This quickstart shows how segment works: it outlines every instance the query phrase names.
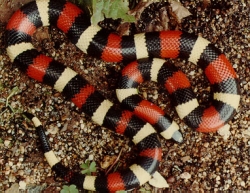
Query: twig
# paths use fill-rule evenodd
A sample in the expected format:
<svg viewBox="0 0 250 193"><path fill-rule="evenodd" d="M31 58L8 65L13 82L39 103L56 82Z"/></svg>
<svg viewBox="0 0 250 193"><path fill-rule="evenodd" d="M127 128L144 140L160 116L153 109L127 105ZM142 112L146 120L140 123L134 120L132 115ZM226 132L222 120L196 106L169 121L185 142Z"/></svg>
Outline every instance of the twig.
<svg viewBox="0 0 250 193"><path fill-rule="evenodd" d="M106 176L114 166L119 160L122 152L123 150L123 148L122 148L119 153L115 161L114 162L105 173Z"/></svg>

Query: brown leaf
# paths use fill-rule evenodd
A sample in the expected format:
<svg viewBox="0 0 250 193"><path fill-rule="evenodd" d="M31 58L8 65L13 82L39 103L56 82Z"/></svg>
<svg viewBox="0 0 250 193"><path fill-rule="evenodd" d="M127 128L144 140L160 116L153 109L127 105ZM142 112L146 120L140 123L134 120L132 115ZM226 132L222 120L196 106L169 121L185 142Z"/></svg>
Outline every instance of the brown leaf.
<svg viewBox="0 0 250 193"><path fill-rule="evenodd" d="M126 23L122 23L118 26L117 30L118 34L122 36L127 35L131 34L130 33L130 23L128 22L124 22Z"/></svg>
<svg viewBox="0 0 250 193"><path fill-rule="evenodd" d="M101 163L101 168L103 169L107 169L109 167L116 161L117 157L118 156L111 156L107 155L107 157L106 155Z"/></svg>
<svg viewBox="0 0 250 193"><path fill-rule="evenodd" d="M176 1L172 0L170 1L170 5L171 7L173 12L175 13L176 17L177 18L179 23L181 23L181 20L186 17L192 14L180 3Z"/></svg>
<svg viewBox="0 0 250 193"><path fill-rule="evenodd" d="M140 18L142 13L145 9L147 7L151 4L155 2L153 1L140 1L134 9L129 11L129 14L135 16L137 22Z"/></svg>

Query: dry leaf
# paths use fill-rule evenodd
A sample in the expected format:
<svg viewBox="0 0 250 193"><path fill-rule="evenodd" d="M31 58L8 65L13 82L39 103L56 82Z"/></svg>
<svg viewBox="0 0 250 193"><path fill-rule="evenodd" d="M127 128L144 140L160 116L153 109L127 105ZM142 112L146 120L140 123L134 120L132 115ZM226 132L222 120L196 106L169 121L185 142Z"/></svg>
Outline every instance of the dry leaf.
<svg viewBox="0 0 250 193"><path fill-rule="evenodd" d="M106 155L101 163L101 167L102 169L106 169L110 166L116 161L117 157L118 156L111 156L107 155L107 157Z"/></svg>
<svg viewBox="0 0 250 193"><path fill-rule="evenodd" d="M192 14L180 3L176 1L172 0L170 2L170 3L172 10L175 14L177 18L179 23L180 23L182 19Z"/></svg>
<svg viewBox="0 0 250 193"><path fill-rule="evenodd" d="M135 16L136 20L136 21L140 19L142 13L145 9L147 7L151 4L155 2L153 1L145 1L147 2L143 1L140 1L136 6L134 9L129 11L129 14Z"/></svg>
<svg viewBox="0 0 250 193"><path fill-rule="evenodd" d="M131 34L130 33L130 23L128 22L123 22L125 23L121 23L118 27L117 30L118 34L122 36L127 35Z"/></svg>

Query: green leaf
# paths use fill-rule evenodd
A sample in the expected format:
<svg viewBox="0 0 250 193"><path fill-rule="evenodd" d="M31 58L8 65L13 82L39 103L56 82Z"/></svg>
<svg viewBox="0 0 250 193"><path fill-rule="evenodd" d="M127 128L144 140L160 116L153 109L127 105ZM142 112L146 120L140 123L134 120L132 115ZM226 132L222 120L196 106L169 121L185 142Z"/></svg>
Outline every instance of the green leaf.
<svg viewBox="0 0 250 193"><path fill-rule="evenodd" d="M94 161L90 163L89 159L88 161L87 159L86 162L81 164L80 166L83 170L80 172L83 174L91 175L92 172L96 172L96 163Z"/></svg>
<svg viewBox="0 0 250 193"><path fill-rule="evenodd" d="M62 191L61 189L60 193L70 193L69 188L69 186L65 185L64 184Z"/></svg>
<svg viewBox="0 0 250 193"><path fill-rule="evenodd" d="M78 189L77 189L76 185L69 185L71 186L64 185L62 191L61 189L60 193L79 193Z"/></svg>
<svg viewBox="0 0 250 193"><path fill-rule="evenodd" d="M85 161L87 162L81 164L80 167L83 169L87 169L89 166L89 160Z"/></svg>
<svg viewBox="0 0 250 193"><path fill-rule="evenodd" d="M98 25L96 24L104 19L104 14L103 16L102 10L104 6L104 1L102 0L93 0L92 4L93 14L91 18L91 23L95 25Z"/></svg>
<svg viewBox="0 0 250 193"><path fill-rule="evenodd" d="M74 185L70 185L69 190L70 188L70 193L78 193L79 192L76 186Z"/></svg>
<svg viewBox="0 0 250 193"><path fill-rule="evenodd" d="M91 162L90 166L89 167L90 171L92 172L96 172L96 163L95 162Z"/></svg>
<svg viewBox="0 0 250 193"><path fill-rule="evenodd" d="M128 0L93 0L92 6L93 10L93 14L91 18L91 23L95 25L104 19L104 15L107 18L118 19L122 19L126 22L134 22L135 20L134 16L129 15L127 14L129 10L129 4Z"/></svg>

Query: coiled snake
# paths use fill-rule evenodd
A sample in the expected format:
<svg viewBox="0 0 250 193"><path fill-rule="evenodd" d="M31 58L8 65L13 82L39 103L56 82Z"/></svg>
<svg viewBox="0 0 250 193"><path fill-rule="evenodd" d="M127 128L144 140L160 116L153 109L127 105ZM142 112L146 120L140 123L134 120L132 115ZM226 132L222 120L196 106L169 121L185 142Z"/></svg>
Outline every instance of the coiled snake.
<svg viewBox="0 0 250 193"><path fill-rule="evenodd" d="M94 122L131 138L138 148L139 153L137 161L124 171L112 173L105 176L86 176L72 171L61 164L51 149L39 120L31 114L25 113L34 122L40 138L45 156L49 164L56 173L70 183L75 184L80 188L105 192L112 192L118 190L127 190L132 189L148 181L156 172L162 156L161 146L155 128L167 139L172 138L178 141L183 141L177 124L169 119L160 109L149 102L142 100L137 94L137 86L145 80L153 80L164 84L169 93L178 114L189 127L202 132L216 131L230 121L238 106L240 98L236 74L230 63L223 54L208 41L198 36L178 31L167 31L143 33L130 36L121 37L97 26L92 26L80 9L71 3L63 0L58 1L46 0L38 0L25 5L13 14L6 28L7 51L10 58L25 74L38 81L49 85L59 91L85 113L91 117ZM106 61L117 62L134 61L123 70L121 80L116 91L120 102L124 105L128 105L129 110L117 109L110 101L106 99L89 83L74 71L49 57L38 52L31 43L31 38L38 27L54 25L65 33L72 43L89 55ZM178 57L186 59L202 68L213 89L213 99L210 106L206 108L199 106L188 80L182 72L173 66L167 65L164 60L159 58L176 58ZM135 115L142 116L141 120Z"/></svg>

